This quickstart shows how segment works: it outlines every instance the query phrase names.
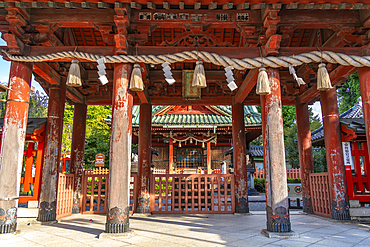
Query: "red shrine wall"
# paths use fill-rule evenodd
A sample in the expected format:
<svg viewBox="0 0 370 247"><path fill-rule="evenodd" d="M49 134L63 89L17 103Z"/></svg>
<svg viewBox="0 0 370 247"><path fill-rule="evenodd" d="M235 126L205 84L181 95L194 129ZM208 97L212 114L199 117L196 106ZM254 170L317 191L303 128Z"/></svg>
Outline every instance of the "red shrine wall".
<svg viewBox="0 0 370 247"><path fill-rule="evenodd" d="M221 167L221 163L222 161L226 161L227 165L231 164L231 155L225 156L224 155L225 152L231 148L231 146L212 146L211 149L211 169L220 169ZM152 158L152 165L153 163L155 169L169 169L168 164L169 166L169 148L168 146L166 147L154 147L154 149L158 151L160 154L159 156L153 155ZM203 165L206 167L206 164Z"/></svg>

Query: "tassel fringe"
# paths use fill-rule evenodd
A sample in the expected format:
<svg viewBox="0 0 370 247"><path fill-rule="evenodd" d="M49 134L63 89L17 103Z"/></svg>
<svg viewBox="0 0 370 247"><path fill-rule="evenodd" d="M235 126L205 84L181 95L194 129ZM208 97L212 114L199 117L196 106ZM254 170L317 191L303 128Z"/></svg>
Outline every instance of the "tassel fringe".
<svg viewBox="0 0 370 247"><path fill-rule="evenodd" d="M69 71L66 83L67 86L78 87L82 86L80 71L79 65L77 64L79 63L78 60L74 59L73 58Z"/></svg>
<svg viewBox="0 0 370 247"><path fill-rule="evenodd" d="M195 68L193 77L192 86L198 88L203 88L207 87L206 81L205 72L204 68L203 63L202 61L198 61L196 62L196 66Z"/></svg>
<svg viewBox="0 0 370 247"><path fill-rule="evenodd" d="M326 68L326 66L324 63L320 63L319 65L317 77L317 90L324 91L328 90L333 88L331 84L330 77Z"/></svg>
<svg viewBox="0 0 370 247"><path fill-rule="evenodd" d="M270 88L268 76L265 68L261 68L260 67L257 81L256 92L257 94L262 95L267 95L271 93L271 89Z"/></svg>
<svg viewBox="0 0 370 247"><path fill-rule="evenodd" d="M133 91L142 91L144 90L144 86L142 78L141 68L139 64L135 64L131 75L130 84L130 90Z"/></svg>

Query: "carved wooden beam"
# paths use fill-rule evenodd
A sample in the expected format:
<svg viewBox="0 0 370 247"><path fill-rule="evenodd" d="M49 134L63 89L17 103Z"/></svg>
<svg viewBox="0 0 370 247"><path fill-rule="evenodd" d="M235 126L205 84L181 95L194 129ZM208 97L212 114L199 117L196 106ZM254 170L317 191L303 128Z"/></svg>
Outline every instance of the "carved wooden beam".
<svg viewBox="0 0 370 247"><path fill-rule="evenodd" d="M243 103L253 88L256 84L258 75L258 69L253 69L252 71L251 69L243 81L236 94L233 99L235 103Z"/></svg>

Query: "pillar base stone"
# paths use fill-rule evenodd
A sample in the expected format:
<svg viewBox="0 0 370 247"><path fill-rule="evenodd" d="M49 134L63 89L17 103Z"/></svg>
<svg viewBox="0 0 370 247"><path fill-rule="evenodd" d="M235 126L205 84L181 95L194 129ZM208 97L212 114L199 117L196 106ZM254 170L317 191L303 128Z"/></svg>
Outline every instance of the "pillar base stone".
<svg viewBox="0 0 370 247"><path fill-rule="evenodd" d="M308 214L313 214L313 211L311 198L307 198L303 197L302 199L303 205L303 212L307 213Z"/></svg>
<svg viewBox="0 0 370 247"><path fill-rule="evenodd" d="M289 213L288 209L281 206L276 208L274 213L272 208L268 206L266 207L267 217L267 231L272 232L277 232L284 233L291 232L291 226Z"/></svg>
<svg viewBox="0 0 370 247"><path fill-rule="evenodd" d="M2 208L0 208L0 217L1 215L0 222L0 234L3 234L16 232L17 223L17 219L16 217L17 213L17 209L16 207L12 207L6 210Z"/></svg>
<svg viewBox="0 0 370 247"><path fill-rule="evenodd" d="M332 200L331 203L331 213L332 219L339 220L350 220L351 218L349 212L349 207L348 202L344 201L340 201L337 203L336 201Z"/></svg>
<svg viewBox="0 0 370 247"><path fill-rule="evenodd" d="M80 213L80 207L81 207L80 203L80 199L76 200L78 199L74 199L73 201L72 214L76 214Z"/></svg>
<svg viewBox="0 0 370 247"><path fill-rule="evenodd" d="M44 201L40 203L39 209L39 213L37 219L39 221L43 222L56 221L56 201L51 202L51 203Z"/></svg>
<svg viewBox="0 0 370 247"><path fill-rule="evenodd" d="M149 214L150 212L150 200L149 196L145 197L139 196L138 201L138 205L136 209L137 214L138 213L145 214Z"/></svg>
<svg viewBox="0 0 370 247"><path fill-rule="evenodd" d="M235 204L235 213L245 214L250 212L249 211L248 200L245 198L243 197L238 199L236 197L235 199L236 203Z"/></svg>
<svg viewBox="0 0 370 247"><path fill-rule="evenodd" d="M290 232L271 232L266 229L263 229L262 231L262 235L263 234L269 238L298 238L300 237L299 234L292 231Z"/></svg>
<svg viewBox="0 0 370 247"><path fill-rule="evenodd" d="M123 211L121 208L115 207L111 209L110 209L107 214L107 222L105 226L105 232L108 233L116 233L114 234L129 232L129 207L126 207Z"/></svg>
<svg viewBox="0 0 370 247"><path fill-rule="evenodd" d="M109 239L126 238L130 238L134 236L135 235L133 230L128 231L123 233L108 233L104 232L100 234L99 235L99 239Z"/></svg>

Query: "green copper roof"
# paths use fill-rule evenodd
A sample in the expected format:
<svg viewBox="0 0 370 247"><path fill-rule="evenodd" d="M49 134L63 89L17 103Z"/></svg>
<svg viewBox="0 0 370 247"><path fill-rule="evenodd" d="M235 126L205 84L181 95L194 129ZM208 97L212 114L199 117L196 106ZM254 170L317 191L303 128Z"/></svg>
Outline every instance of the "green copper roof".
<svg viewBox="0 0 370 247"><path fill-rule="evenodd" d="M169 106L153 106L152 110L154 117L152 117L152 127L168 127L172 128L178 126L192 128L202 127L209 126L232 126L232 110L231 106L211 106L214 110L220 113L221 115L214 113L184 114L186 113L166 113L162 115L155 115L155 114L164 110ZM244 106L245 126L261 126L262 122L260 112L259 114L254 106ZM133 111L133 126L138 127L139 123L140 107L138 106L134 106Z"/></svg>

